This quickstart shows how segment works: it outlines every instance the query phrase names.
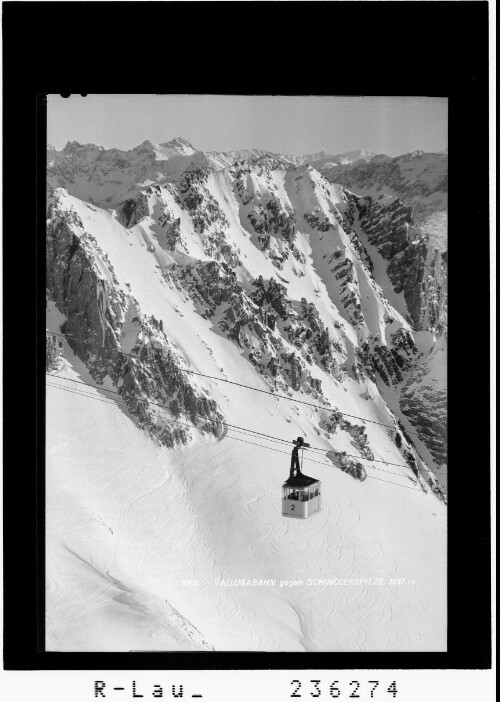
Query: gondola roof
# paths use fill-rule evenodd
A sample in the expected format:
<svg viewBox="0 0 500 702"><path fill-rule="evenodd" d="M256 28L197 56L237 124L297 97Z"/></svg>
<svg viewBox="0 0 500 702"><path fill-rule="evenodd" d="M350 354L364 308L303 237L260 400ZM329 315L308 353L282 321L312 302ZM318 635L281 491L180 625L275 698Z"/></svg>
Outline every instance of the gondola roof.
<svg viewBox="0 0 500 702"><path fill-rule="evenodd" d="M301 488L309 486L320 481L314 478L305 475L299 472L296 476L288 478L283 485L283 487Z"/></svg>

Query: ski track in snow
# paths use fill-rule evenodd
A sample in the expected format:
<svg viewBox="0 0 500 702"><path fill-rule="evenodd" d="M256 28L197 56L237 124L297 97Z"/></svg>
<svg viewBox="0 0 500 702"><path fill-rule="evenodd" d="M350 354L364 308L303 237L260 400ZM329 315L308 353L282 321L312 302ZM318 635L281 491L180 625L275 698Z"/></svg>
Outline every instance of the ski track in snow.
<svg viewBox="0 0 500 702"><path fill-rule="evenodd" d="M417 619L426 614L426 596L419 597L418 587L400 588L356 586L255 589L214 588L211 575L219 570L220 577L233 578L247 574L279 580L331 577L361 578L380 573L387 578L397 574L397 564L384 550L380 542L366 537L360 508L350 496L324 498L322 511L307 521L283 519L278 486L265 487L250 473L247 480L223 461L227 450L223 442L202 441L187 451L177 451L146 489L138 490L114 517L111 566L116 573L126 564L134 564L133 581L145 583L160 561L168 538L169 561L183 561L184 577L195 577L201 581L201 587L191 594L201 598L207 608L217 612L217 620L226 637L236 637L243 622L249 635L246 650L348 650L408 650L422 641ZM89 593L84 609L55 630L51 637L51 650L63 650L68 632L72 632L95 611L109 607L109 574L107 581ZM247 547L238 552L238 542L229 551L221 533L229 527L213 516L218 512L230 517L233 510L241 512L249 526ZM172 639L179 645L205 646L218 648L206 633L198 640L179 638L178 631ZM115 491L116 475L105 470L99 481L99 491ZM167 519L154 506L165 493L171 494ZM181 555L187 547L196 554L190 571ZM210 497L210 510L204 514L199 500L208 493ZM50 579L47 590L48 602L54 599L55 583ZM129 530L140 516L141 530ZM57 616L57 607L49 608L49 620ZM60 451L69 442L59 442L54 449ZM155 586L150 592L155 598L161 595ZM138 484L139 475L136 471L133 483ZM275 605L280 600L288 609ZM290 634L290 617L295 621ZM150 618L147 609L140 616ZM102 519L101 529L110 520Z"/></svg>
<svg viewBox="0 0 500 702"><path fill-rule="evenodd" d="M275 572L277 564L286 568L291 559L294 564L294 577L313 577L316 571L334 573L343 578L364 578L382 565L386 578L396 575L396 564L384 551L381 544L356 537L355 530L360 521L360 509L349 499L342 504L336 499L333 514L328 506L311 520L296 522L280 517L280 500L273 500L274 519L264 524L260 535L248 544L249 553L256 562ZM300 641L305 650L321 650L321 641L347 633L344 626L355 626L354 635L350 636L352 650L371 650L372 642L377 641L377 650L405 650L408 646L406 625L400 627L394 614L399 605L397 589L385 588L384 593L375 591L370 594L366 586L360 586L353 596L348 597L343 593L339 594L326 587L304 597L304 590L300 591L300 597L291 594L286 597L300 622ZM248 519L256 523L262 523L255 510L263 500L263 491L255 483L255 496L243 503L243 510ZM217 487L215 472L209 479L209 488L216 496L226 489L227 484L221 483ZM320 636L303 622L320 620L327 624L320 624ZM373 633L378 630L384 616L387 634L380 640ZM322 536L323 549L314 544L314 535ZM330 522L335 528L324 536L325 528ZM415 598L417 592L415 587L405 601ZM291 531L295 537L292 542L286 541ZM415 619L425 610L417 607ZM420 635L417 629L412 635L417 641ZM265 606L261 599L260 606Z"/></svg>

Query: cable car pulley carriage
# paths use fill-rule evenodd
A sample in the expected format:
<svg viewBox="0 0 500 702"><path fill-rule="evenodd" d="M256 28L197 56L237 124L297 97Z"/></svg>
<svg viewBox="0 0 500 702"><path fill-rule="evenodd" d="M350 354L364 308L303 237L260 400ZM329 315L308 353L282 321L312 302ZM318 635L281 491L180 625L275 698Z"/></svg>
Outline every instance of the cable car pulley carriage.
<svg viewBox="0 0 500 702"><path fill-rule="evenodd" d="M292 452L291 464L289 477L282 486L282 515L286 517L305 519L320 511L321 509L321 482L314 478L304 475L301 470L298 452L302 448L302 465L303 463L303 450L311 445L304 442L303 437L298 437L297 440L293 440L295 446Z"/></svg>

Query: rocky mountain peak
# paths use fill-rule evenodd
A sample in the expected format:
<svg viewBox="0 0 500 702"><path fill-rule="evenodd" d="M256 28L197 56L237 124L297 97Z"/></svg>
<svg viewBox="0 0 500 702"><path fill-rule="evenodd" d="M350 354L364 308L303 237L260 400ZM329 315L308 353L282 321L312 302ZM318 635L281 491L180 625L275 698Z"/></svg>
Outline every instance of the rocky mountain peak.
<svg viewBox="0 0 500 702"><path fill-rule="evenodd" d="M177 136L179 137L175 137L169 141L161 144L161 145L166 146L172 145L173 146L186 146L190 148L195 149L194 148L190 142L184 138Z"/></svg>
<svg viewBox="0 0 500 702"><path fill-rule="evenodd" d="M90 143L86 144L82 144L77 141L68 141L62 151L63 155L70 156L76 154L80 155L81 154L92 152L96 153L100 152L105 151L104 147L94 144ZM50 147L50 145L48 145L47 149L51 148L55 150L54 147Z"/></svg>
<svg viewBox="0 0 500 702"><path fill-rule="evenodd" d="M65 155L70 155L82 148L82 145L77 141L71 141L73 142L68 141L64 148L62 150Z"/></svg>
<svg viewBox="0 0 500 702"><path fill-rule="evenodd" d="M140 151L145 149L150 150L154 149L155 148L155 144L149 140L145 140L140 144L133 149L131 150L134 151Z"/></svg>
<svg viewBox="0 0 500 702"><path fill-rule="evenodd" d="M161 147L178 150L179 152L192 154L197 151L190 142L182 137L175 137L169 141L160 144Z"/></svg>

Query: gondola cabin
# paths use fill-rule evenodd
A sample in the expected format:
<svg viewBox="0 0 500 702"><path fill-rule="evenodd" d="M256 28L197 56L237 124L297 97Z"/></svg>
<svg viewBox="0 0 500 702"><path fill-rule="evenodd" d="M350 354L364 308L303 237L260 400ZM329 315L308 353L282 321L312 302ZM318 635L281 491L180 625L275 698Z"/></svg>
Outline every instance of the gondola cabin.
<svg viewBox="0 0 500 702"><path fill-rule="evenodd" d="M299 473L298 475L289 477L282 487L282 515L286 517L305 519L320 511L321 509L321 482L311 477Z"/></svg>

